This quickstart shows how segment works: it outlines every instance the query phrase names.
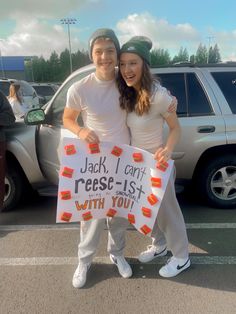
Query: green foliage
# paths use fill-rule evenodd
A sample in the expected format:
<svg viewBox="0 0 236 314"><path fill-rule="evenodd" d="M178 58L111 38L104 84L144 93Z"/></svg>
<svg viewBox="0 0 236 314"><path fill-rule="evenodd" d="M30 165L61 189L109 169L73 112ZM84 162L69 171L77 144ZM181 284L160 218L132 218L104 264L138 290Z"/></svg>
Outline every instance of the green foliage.
<svg viewBox="0 0 236 314"><path fill-rule="evenodd" d="M151 51L151 64L153 67L157 66L166 65L170 64L170 56L168 50L160 49L155 49Z"/></svg>
<svg viewBox="0 0 236 314"><path fill-rule="evenodd" d="M59 56L56 51L53 51L49 59L45 60L42 56L40 57L32 57L30 61L29 58L25 63L25 69L26 77L28 81L44 82L63 82L70 74L70 57L69 50L65 49ZM219 48L217 44L213 47L214 48L210 47L208 52L206 47L200 43L197 50L195 55L191 55L190 58L186 48L181 47L177 55L176 55L171 59L170 55L168 50L160 48L158 49L153 49L151 52L151 66L155 67L162 66L167 66L176 63L187 62L189 61L193 64L197 64L216 63L221 62L221 58ZM82 51L78 50L78 51L72 54L72 61L73 71L83 66L90 64L91 62L89 58L88 52L83 50Z"/></svg>
<svg viewBox="0 0 236 314"><path fill-rule="evenodd" d="M211 62L211 64L213 63L217 63L221 62L221 58L218 46L219 45L215 44L214 48L210 47L209 51L208 60L209 65Z"/></svg>
<svg viewBox="0 0 236 314"><path fill-rule="evenodd" d="M189 60L189 55L186 48L181 47L177 56L175 56L172 60L173 65L174 63L183 62L188 62Z"/></svg>
<svg viewBox="0 0 236 314"><path fill-rule="evenodd" d="M69 50L65 49L59 56L57 52L53 51L49 59L45 60L42 56L40 58L36 56L25 62L25 69L26 77L28 81L42 82L62 82L69 76L70 72L70 59ZM72 53L72 61L73 71L81 67L91 63L89 56L87 52L78 50L76 53Z"/></svg>
<svg viewBox="0 0 236 314"><path fill-rule="evenodd" d="M208 60L208 53L207 49L205 45L199 44L196 54L195 59L195 63L200 64L206 64Z"/></svg>

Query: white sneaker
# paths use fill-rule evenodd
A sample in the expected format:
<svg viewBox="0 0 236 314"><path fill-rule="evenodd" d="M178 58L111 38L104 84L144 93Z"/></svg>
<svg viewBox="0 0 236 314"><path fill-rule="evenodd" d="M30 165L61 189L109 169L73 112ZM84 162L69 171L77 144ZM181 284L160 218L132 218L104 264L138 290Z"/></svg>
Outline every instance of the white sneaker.
<svg viewBox="0 0 236 314"><path fill-rule="evenodd" d="M189 266L190 268L190 261L189 257L186 261L186 259L181 259L173 257L171 257L167 262L167 264L160 269L159 272L160 276L168 278L173 277L177 275L188 268Z"/></svg>
<svg viewBox="0 0 236 314"><path fill-rule="evenodd" d="M110 253L110 258L111 262L115 264L117 267L120 274L123 278L128 278L132 276L132 270L130 266L123 256L115 256L111 254Z"/></svg>
<svg viewBox="0 0 236 314"><path fill-rule="evenodd" d="M91 265L91 263L87 264L79 263L77 267L73 276L72 283L73 287L76 288L81 288L85 285L87 277L87 272Z"/></svg>
<svg viewBox="0 0 236 314"><path fill-rule="evenodd" d="M149 262L158 257L165 256L167 254L167 250L166 246L164 246L158 247L153 245L149 245L147 248L147 250L143 252L138 256L138 260L143 263L145 263Z"/></svg>

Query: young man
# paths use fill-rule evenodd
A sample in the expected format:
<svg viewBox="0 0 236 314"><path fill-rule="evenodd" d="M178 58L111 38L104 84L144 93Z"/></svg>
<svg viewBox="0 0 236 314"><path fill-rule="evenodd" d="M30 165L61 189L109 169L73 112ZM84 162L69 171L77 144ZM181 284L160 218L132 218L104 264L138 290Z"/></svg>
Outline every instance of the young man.
<svg viewBox="0 0 236 314"><path fill-rule="evenodd" d="M6 168L5 163L5 153L6 145L5 138L4 127L13 124L15 121L15 117L11 107L6 97L0 92L0 213L3 208L3 205L5 193L5 172Z"/></svg>
<svg viewBox="0 0 236 314"><path fill-rule="evenodd" d="M89 75L80 81L75 83L69 88L67 96L67 101L64 113L63 120L64 126L74 133L81 139L88 143L92 143L102 141L111 141L116 143L126 144L130 143L129 131L126 125L126 112L120 108L119 101L119 93L116 84L116 74L115 69L120 48L119 42L114 32L110 29L98 29L92 35L89 41L89 47L90 57L96 68L95 72ZM78 248L79 263L73 277L72 283L75 288L80 288L84 286L86 282L87 273L99 243L99 239L104 227L104 219L85 222L81 222L80 241ZM128 278L132 276L132 271L130 266L125 259L123 255L123 250L125 246L125 231L128 225L128 221L123 218L116 218L108 219L107 223L109 232L108 237L108 250L112 262L117 265L120 275L124 278ZM85 127L81 127L77 122L77 118L81 112Z"/></svg>

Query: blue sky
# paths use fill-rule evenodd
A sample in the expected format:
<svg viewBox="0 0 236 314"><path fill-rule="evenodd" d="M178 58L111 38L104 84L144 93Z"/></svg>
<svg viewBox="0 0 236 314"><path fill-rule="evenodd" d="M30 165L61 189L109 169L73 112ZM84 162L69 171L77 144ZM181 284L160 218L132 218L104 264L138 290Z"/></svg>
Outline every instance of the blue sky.
<svg viewBox="0 0 236 314"><path fill-rule="evenodd" d="M114 28L122 44L133 35L146 35L152 39L154 48L161 48L168 49L172 57L178 52L181 46L188 49L189 54L195 53L200 43L207 46L218 44L223 60L236 60L236 25L235 20L236 0L200 0L196 1L180 0L143 0L69 0L65 1L51 0L23 0L19 1L13 0L1 1L0 22L0 48L2 55L42 55L47 59L53 50L59 53L68 47L68 36L66 26L60 23L60 19L65 17L76 18L78 22L70 27L72 51L79 49L87 49L87 42L91 33L98 27L109 27Z"/></svg>

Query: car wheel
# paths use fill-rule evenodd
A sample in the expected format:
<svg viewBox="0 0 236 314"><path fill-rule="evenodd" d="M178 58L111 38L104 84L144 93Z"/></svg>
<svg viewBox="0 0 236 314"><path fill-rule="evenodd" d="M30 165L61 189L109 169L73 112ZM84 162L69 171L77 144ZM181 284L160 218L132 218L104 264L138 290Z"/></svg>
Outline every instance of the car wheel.
<svg viewBox="0 0 236 314"><path fill-rule="evenodd" d="M5 179L5 193L3 211L7 211L13 209L19 202L22 196L24 184L25 184L24 179L20 171L12 166L11 164L6 174Z"/></svg>
<svg viewBox="0 0 236 314"><path fill-rule="evenodd" d="M225 155L213 160L208 160L204 165L200 175L199 176L197 188L208 202L211 206L219 208L236 208L236 157L233 155Z"/></svg>

